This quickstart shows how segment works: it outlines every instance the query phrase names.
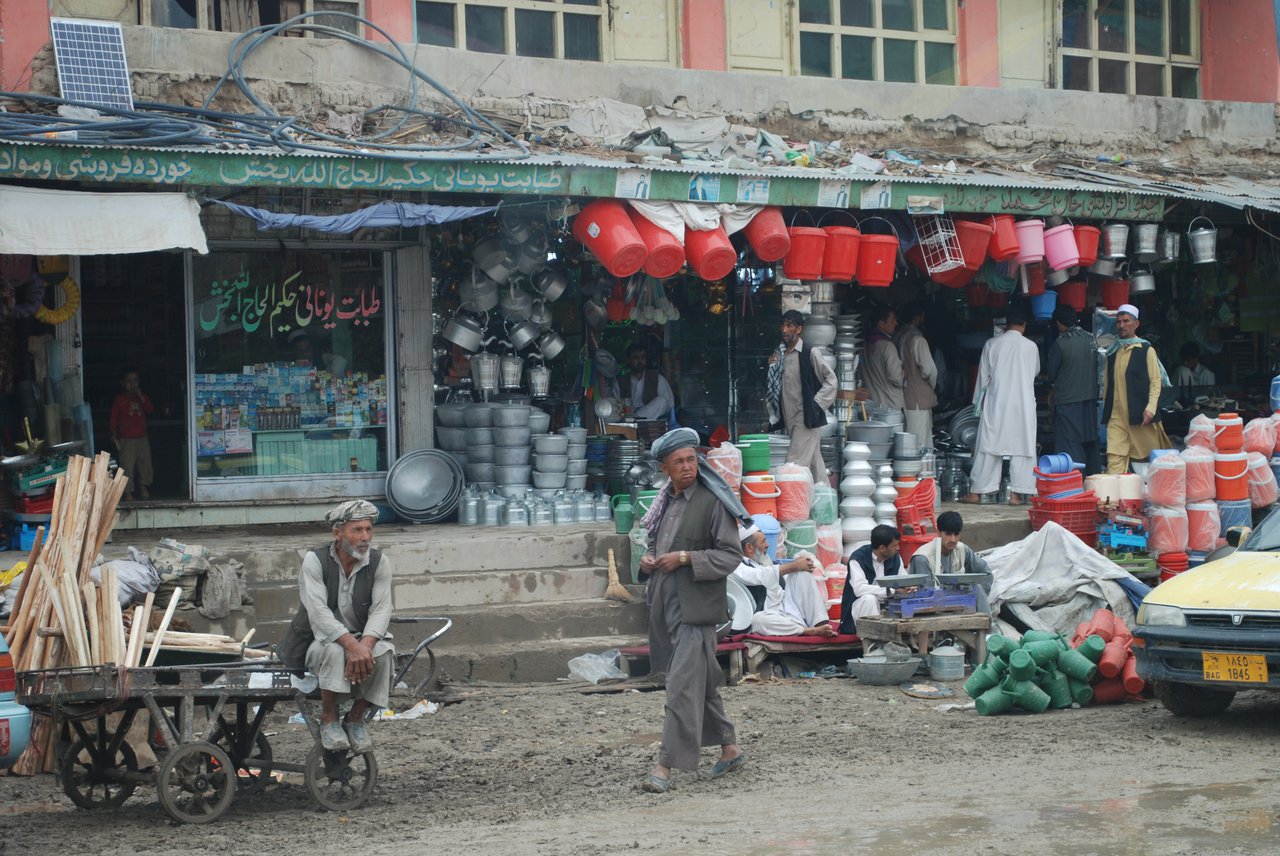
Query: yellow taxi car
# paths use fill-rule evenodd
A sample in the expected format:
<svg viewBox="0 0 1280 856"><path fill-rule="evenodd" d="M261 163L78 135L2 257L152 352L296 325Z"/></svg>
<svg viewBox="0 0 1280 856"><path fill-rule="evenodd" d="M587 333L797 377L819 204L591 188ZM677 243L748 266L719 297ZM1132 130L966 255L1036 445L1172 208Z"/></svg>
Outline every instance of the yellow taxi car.
<svg viewBox="0 0 1280 856"><path fill-rule="evenodd" d="M1272 512L1253 530L1230 531L1228 540L1240 544L1233 553L1170 579L1149 593L1138 610L1134 644L1138 674L1152 684L1156 696L1170 712L1179 716L1206 717L1227 709L1237 692L1249 689L1280 689L1280 512Z"/></svg>

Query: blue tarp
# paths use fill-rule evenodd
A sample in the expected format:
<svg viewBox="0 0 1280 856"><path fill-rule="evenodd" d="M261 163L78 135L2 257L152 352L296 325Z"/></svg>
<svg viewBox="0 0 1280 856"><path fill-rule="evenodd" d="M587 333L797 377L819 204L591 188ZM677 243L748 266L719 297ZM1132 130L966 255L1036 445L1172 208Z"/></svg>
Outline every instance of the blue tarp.
<svg viewBox="0 0 1280 856"><path fill-rule="evenodd" d="M496 206L482 207L446 206L385 201L350 213L325 216L279 213L220 200L212 200L236 213L256 220L260 231L300 227L331 233L348 234L362 228L391 227L410 227L448 223L490 213L496 210Z"/></svg>

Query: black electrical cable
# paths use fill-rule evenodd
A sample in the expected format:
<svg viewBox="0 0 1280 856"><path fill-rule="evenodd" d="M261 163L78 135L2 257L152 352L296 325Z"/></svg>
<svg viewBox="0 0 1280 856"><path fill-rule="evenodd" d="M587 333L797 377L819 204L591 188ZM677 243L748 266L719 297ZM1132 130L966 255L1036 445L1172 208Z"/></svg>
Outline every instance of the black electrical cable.
<svg viewBox="0 0 1280 856"><path fill-rule="evenodd" d="M529 156L528 145L473 109L451 91L415 66L405 49L384 30L365 18L343 12L307 12L278 24L260 26L237 36L230 47L228 67L200 107L136 101L131 111L34 93L0 92L0 98L34 103L51 109L66 106L86 109L86 118L45 113L0 112L0 139L71 144L216 147L243 146L395 160L437 160L441 154L479 148L493 138L513 145L517 150L492 155L470 155L469 161L518 160ZM365 137L347 138L303 126L300 116L282 116L252 92L244 71L245 60L267 40L286 31L308 32L344 40L369 50L405 69L409 75L407 104L403 106L384 104L364 112L365 117L400 114L389 127ZM382 140L403 131L412 118L438 126L448 126L467 135L458 142L436 145L387 143ZM339 28L307 22L318 16L350 20L382 35L395 51L387 50ZM211 109L211 104L229 80L256 109L256 113L236 113ZM419 85L427 83L460 110L461 117L418 108Z"/></svg>

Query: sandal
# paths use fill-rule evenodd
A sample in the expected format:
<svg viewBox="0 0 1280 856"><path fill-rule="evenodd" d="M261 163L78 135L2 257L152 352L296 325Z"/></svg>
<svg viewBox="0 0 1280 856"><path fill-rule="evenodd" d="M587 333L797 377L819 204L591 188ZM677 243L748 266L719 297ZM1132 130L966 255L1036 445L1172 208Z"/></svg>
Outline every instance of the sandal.
<svg viewBox="0 0 1280 856"><path fill-rule="evenodd" d="M668 792L672 787L670 778L663 778L651 773L646 778L641 784L641 789L646 792L659 794Z"/></svg>
<svg viewBox="0 0 1280 856"><path fill-rule="evenodd" d="M747 758L747 754L744 749L738 755L731 759L727 760L720 760L715 763L710 772L710 778L718 778L723 776L738 769L745 764Z"/></svg>

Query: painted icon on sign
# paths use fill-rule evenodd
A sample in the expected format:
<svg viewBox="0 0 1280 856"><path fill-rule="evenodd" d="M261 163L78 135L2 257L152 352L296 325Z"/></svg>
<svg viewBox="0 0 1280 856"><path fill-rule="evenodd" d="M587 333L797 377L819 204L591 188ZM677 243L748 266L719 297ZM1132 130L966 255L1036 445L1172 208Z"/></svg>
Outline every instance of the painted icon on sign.
<svg viewBox="0 0 1280 856"><path fill-rule="evenodd" d="M688 200L693 201L718 202L720 193L720 178L716 176L698 174L690 178Z"/></svg>
<svg viewBox="0 0 1280 856"><path fill-rule="evenodd" d="M740 178L737 187L737 202L747 204L767 204L769 196L770 184L770 179L752 179Z"/></svg>

